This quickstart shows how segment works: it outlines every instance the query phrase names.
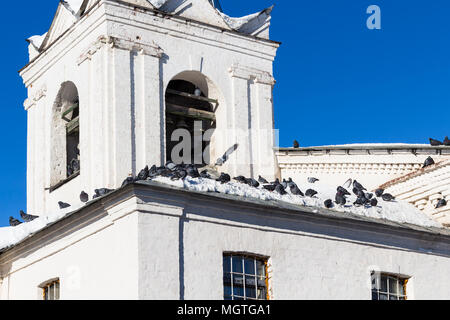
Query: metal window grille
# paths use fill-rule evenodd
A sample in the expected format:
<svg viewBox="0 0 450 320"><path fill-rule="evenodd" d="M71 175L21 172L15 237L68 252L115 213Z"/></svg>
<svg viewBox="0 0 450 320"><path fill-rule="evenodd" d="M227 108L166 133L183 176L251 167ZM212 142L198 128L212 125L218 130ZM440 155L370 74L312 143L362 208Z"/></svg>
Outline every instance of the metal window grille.
<svg viewBox="0 0 450 320"><path fill-rule="evenodd" d="M59 280L56 280L42 287L43 293L43 300L59 300L60 298L60 284Z"/></svg>
<svg viewBox="0 0 450 320"><path fill-rule="evenodd" d="M231 254L224 254L223 258L224 286L224 300L268 300L268 283L267 260L252 256Z"/></svg>
<svg viewBox="0 0 450 320"><path fill-rule="evenodd" d="M407 300L407 296L406 287L409 280L395 275L380 273L372 273L372 300Z"/></svg>

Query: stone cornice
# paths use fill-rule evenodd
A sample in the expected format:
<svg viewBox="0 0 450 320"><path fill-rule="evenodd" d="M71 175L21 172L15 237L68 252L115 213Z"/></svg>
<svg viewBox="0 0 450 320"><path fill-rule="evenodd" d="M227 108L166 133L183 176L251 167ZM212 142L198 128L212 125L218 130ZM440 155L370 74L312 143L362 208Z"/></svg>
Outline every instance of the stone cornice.
<svg viewBox="0 0 450 320"><path fill-rule="evenodd" d="M276 82L273 76L268 72L249 67L237 64L233 64L229 69L229 74L230 72L231 77L241 78L242 79L249 80L254 79L256 83L258 83L270 85L274 85Z"/></svg>
<svg viewBox="0 0 450 320"><path fill-rule="evenodd" d="M155 43L148 43L141 41L132 41L125 39L121 39L116 37L108 36L100 36L79 58L77 62L79 66L85 61L91 59L93 55L97 52L104 46L110 46L108 47L138 52L140 54L153 56L159 58L163 57L164 51Z"/></svg>

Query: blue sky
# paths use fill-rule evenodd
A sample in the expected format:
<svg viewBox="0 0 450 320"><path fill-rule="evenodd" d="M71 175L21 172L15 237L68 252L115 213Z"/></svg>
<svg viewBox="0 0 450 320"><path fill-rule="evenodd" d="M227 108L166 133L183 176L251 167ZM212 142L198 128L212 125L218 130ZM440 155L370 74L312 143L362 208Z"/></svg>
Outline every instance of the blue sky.
<svg viewBox="0 0 450 320"><path fill-rule="evenodd" d="M280 146L290 146L295 138L303 146L334 144L378 142L426 143L429 136L441 139L450 134L450 29L448 18L450 11L450 0L421 1L417 0L304 0L300 1L286 0L221 0L222 7L227 15L236 16L249 14L275 4L270 38L282 42L275 64L274 71L277 82L274 92L275 125L280 131ZM4 2L0 22L2 29L1 71L2 115L0 119L0 142L4 151L0 163L0 225L7 225L7 218L11 215L18 216L19 210L26 207L26 113L22 107L27 94L17 71L27 63L28 56L26 38L36 34L43 34L48 30L57 6L58 0L34 1L33 0ZM381 30L368 30L366 8L373 3L381 8Z"/></svg>

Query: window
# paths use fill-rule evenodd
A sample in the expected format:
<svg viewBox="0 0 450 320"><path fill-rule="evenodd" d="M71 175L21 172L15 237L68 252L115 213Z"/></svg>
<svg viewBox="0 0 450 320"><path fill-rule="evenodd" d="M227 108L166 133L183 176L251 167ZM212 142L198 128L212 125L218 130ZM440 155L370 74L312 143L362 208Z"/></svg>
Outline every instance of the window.
<svg viewBox="0 0 450 320"><path fill-rule="evenodd" d="M268 282L267 259L248 255L232 254L224 254L223 259L223 269L224 275L223 279L224 283L224 300L268 300Z"/></svg>
<svg viewBox="0 0 450 320"><path fill-rule="evenodd" d="M407 300L406 286L408 282L408 278L404 278L394 275L381 273L377 273L373 272L371 276L372 280L372 300Z"/></svg>
<svg viewBox="0 0 450 320"><path fill-rule="evenodd" d="M50 282L47 282L45 285L41 285L43 300L59 300L60 296L60 283L59 278L58 280L54 280Z"/></svg>

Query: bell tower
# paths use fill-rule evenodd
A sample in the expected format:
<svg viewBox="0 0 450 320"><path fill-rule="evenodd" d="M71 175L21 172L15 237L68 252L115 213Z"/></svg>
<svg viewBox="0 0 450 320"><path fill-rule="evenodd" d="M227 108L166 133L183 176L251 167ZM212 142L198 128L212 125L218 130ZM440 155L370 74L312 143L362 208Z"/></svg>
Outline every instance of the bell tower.
<svg viewBox="0 0 450 320"><path fill-rule="evenodd" d="M273 62L280 43L268 39L272 7L242 18L232 18L223 13L218 0L83 0L59 1L55 17L47 34L29 38L30 62L19 72L29 93L24 105L28 115L27 209L30 214L42 215L59 209L58 200L73 204L80 203L79 194L83 190L92 195L95 188L119 188L126 177L137 174L146 165L160 165L174 158L194 161L200 165L213 164L233 145L239 146L218 170L234 175L273 178L277 175L278 169L273 149L275 145L272 92L275 81L273 77ZM191 142L180 152L181 140Z"/></svg>

